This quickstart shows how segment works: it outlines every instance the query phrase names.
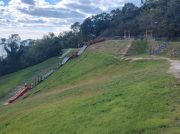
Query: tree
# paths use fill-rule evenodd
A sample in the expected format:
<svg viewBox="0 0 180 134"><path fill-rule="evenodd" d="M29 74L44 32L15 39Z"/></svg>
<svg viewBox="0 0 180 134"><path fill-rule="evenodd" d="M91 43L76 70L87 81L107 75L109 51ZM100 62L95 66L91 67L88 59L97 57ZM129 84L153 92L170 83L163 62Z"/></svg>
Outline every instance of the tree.
<svg viewBox="0 0 180 134"><path fill-rule="evenodd" d="M89 35L94 34L94 30L95 32L94 28L93 23L90 17L86 19L85 20L82 24L80 29L81 31L83 40L87 41L88 39L89 41Z"/></svg>
<svg viewBox="0 0 180 134"><path fill-rule="evenodd" d="M92 21L94 29L94 33L92 33L96 36L98 36L104 32L104 30L108 28L111 20L111 16L107 13L103 13L99 14L95 16L92 17Z"/></svg>
<svg viewBox="0 0 180 134"><path fill-rule="evenodd" d="M81 24L79 22L75 22L72 26L71 24L71 31L72 29L73 33L77 33L76 34L80 32L80 30Z"/></svg>
<svg viewBox="0 0 180 134"><path fill-rule="evenodd" d="M172 1L168 1L167 5L168 9L166 12L166 16L168 23L167 28L168 26L168 31L171 31L169 35L168 35L170 38L175 37L180 37L180 22L179 24L180 20L180 13L179 15L180 11L180 1L178 0L170 0Z"/></svg>
<svg viewBox="0 0 180 134"><path fill-rule="evenodd" d="M7 54L7 58L8 64L12 65L11 66L13 65L15 69L16 68L19 66L20 62L20 57L22 54L22 47L20 43L21 39L19 35L17 34L12 34L9 38L7 42L4 47L5 51L6 49Z"/></svg>
<svg viewBox="0 0 180 134"><path fill-rule="evenodd" d="M5 47L4 47L8 55L8 56L12 57L16 55L18 52L20 45L21 44L19 44L21 39L20 38L18 34L12 34L9 38L7 43L5 45Z"/></svg>

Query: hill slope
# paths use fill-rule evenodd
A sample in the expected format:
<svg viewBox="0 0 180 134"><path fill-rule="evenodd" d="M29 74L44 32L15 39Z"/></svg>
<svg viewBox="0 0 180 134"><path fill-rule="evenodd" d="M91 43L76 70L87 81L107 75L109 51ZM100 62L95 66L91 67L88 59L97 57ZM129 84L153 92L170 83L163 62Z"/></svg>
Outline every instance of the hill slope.
<svg viewBox="0 0 180 134"><path fill-rule="evenodd" d="M52 58L46 61L39 64L25 69L8 75L1 77L0 78L0 101L2 98L7 99L8 96L7 96L8 92L12 92L16 87L20 85L25 85L23 84L29 81L35 77L39 74L43 72L45 72L56 65L57 64L59 59L56 57L54 58ZM6 95L7 97L5 97Z"/></svg>
<svg viewBox="0 0 180 134"><path fill-rule="evenodd" d="M180 109L179 103L180 87L180 81L167 74L168 64L166 61L158 61L144 60L131 62L122 60L117 54L108 53L105 51L97 51L96 46L92 46L82 56L67 63L64 67L54 74L30 93L29 97L23 101L20 101L11 105L0 107L0 133L5 134L30 134L34 133L53 134L106 134L158 134L165 134L180 133L179 115ZM105 46L108 44L118 43L117 48L121 47L125 47L130 43L119 42L106 42Z"/></svg>

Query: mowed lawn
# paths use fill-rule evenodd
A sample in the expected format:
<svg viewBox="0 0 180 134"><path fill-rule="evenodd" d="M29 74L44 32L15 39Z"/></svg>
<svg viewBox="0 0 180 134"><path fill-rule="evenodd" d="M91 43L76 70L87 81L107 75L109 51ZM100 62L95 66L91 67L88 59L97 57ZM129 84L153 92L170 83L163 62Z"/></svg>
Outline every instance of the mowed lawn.
<svg viewBox="0 0 180 134"><path fill-rule="evenodd" d="M17 102L8 106L4 106L0 107L0 134L81 134L180 134L180 81L166 73L169 65L166 61L138 61L134 62L122 60L116 56L103 52L89 50L80 57L69 62L62 68L58 72L54 74L30 93L28 98L22 101Z"/></svg>
<svg viewBox="0 0 180 134"><path fill-rule="evenodd" d="M0 102L2 98L5 99L7 95L8 92L12 92L17 86L20 86L29 81L30 81L39 74L48 70L53 67L57 64L59 59L57 58L59 57L56 57L52 58L46 61L36 65L19 71L5 76L0 77Z"/></svg>

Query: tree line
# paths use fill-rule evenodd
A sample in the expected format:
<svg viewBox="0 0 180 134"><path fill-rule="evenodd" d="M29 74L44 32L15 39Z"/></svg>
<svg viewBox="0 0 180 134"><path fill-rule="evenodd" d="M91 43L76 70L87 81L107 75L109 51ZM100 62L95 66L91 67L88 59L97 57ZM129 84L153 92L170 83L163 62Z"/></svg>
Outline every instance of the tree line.
<svg viewBox="0 0 180 134"><path fill-rule="evenodd" d="M130 3L125 4L123 8L121 9L117 9L113 10L109 13L104 13L93 16L88 18L82 23L81 27L81 31L84 38L84 39L88 39L89 37L87 36L92 35L105 37L116 36L124 36L124 32L126 31L126 33L130 33L131 36L135 36L135 37L139 36L143 36L148 32L152 34L155 38L165 37L169 39L172 39L176 37L180 37L180 5L180 1L178 0L142 0L142 6L140 7L135 6L134 4Z"/></svg>
<svg viewBox="0 0 180 134"><path fill-rule="evenodd" d="M0 58L0 76L11 73L30 66L37 64L46 60L52 57L61 55L62 53L62 49L73 48L81 47L83 45L82 44L79 38L78 33L76 33L72 30L71 32L65 32L59 35L60 36L55 36L55 34L51 33L47 35L46 35L41 39L36 40L32 41L27 45L25 41L21 41L20 35L16 34L12 34L7 40L3 39L2 38L1 44L4 45L4 48L7 54L6 58Z"/></svg>
<svg viewBox="0 0 180 134"><path fill-rule="evenodd" d="M159 38L164 37L168 39L173 39L180 36L180 0L142 0L142 6L138 7L131 3L127 3L120 9L118 8L113 10L109 13L104 12L85 19L82 23L76 22L71 27L71 31L60 33L57 37L52 33L50 33L41 39L33 41L30 45L26 46L23 42L19 43L20 39L19 35L15 34L10 36L8 40L8 43L4 43L5 49L7 53L7 57L0 60L0 76L17 71L18 70L41 62L51 57L59 55L62 53L62 49L71 48L76 48L81 47L84 41L88 41L95 38L99 37L103 37L124 36L124 33L127 33L135 37L144 37L145 34L148 34L148 30L154 37Z"/></svg>

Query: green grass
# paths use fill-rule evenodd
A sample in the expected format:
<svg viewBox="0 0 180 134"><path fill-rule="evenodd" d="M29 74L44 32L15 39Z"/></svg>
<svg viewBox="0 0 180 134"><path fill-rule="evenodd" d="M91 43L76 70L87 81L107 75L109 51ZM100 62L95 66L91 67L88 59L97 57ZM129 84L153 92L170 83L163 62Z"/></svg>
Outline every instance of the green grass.
<svg viewBox="0 0 180 134"><path fill-rule="evenodd" d="M132 45L127 54L128 56L146 54L148 53L148 42L147 41L143 41L137 40L139 41L134 41L133 40Z"/></svg>
<svg viewBox="0 0 180 134"><path fill-rule="evenodd" d="M0 77L0 99L4 97L5 96L7 96L7 93L14 90L17 86L22 85L27 82L29 81L39 74L46 71L52 67L54 67L54 65L56 65L59 59L56 57L54 58L52 58L46 61L34 66L19 71L2 77Z"/></svg>
<svg viewBox="0 0 180 134"><path fill-rule="evenodd" d="M89 50L79 58L72 60L56 73L54 74L30 93L29 97L23 101L20 101L11 105L0 107L0 134L52 134L132 134L180 134L180 90L180 81L168 75L166 72L169 64L164 61L138 61L134 62L124 61L116 58L111 54Z"/></svg>
<svg viewBox="0 0 180 134"><path fill-rule="evenodd" d="M118 56L122 55L126 49L128 45L132 43L132 41L130 40L107 40L109 41L98 43L96 44L91 47L90 46L90 50L92 50L96 52L102 52L108 54L110 54Z"/></svg>
<svg viewBox="0 0 180 134"><path fill-rule="evenodd" d="M176 41L172 42L168 42L170 43L167 49L161 53L161 55L165 55L172 58L179 59L180 57L180 42L174 42Z"/></svg>
<svg viewBox="0 0 180 134"><path fill-rule="evenodd" d="M174 59L180 59L180 42L176 41L170 41L169 44L169 46L162 51L159 55L162 56L168 57ZM163 41L148 41L149 48L152 48L152 50L156 49L163 44Z"/></svg>

